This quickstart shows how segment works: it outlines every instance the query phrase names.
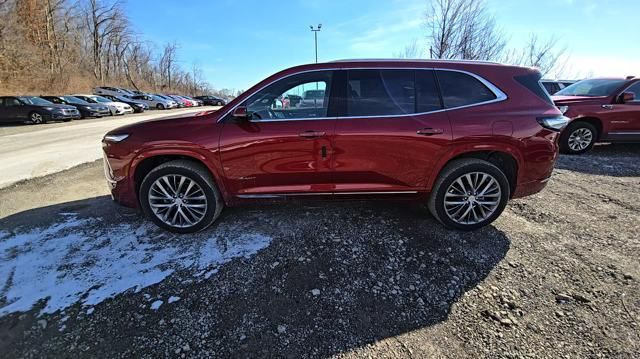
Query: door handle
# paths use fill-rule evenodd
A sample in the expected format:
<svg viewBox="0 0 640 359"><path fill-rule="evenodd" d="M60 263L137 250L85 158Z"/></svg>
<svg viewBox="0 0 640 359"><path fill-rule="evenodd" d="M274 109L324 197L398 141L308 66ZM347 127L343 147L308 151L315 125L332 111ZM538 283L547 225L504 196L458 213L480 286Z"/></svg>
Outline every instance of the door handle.
<svg viewBox="0 0 640 359"><path fill-rule="evenodd" d="M443 133L443 131L442 129L432 128L425 128L418 130L416 133L419 135L429 136Z"/></svg>
<svg viewBox="0 0 640 359"><path fill-rule="evenodd" d="M299 136L305 138L316 138L321 137L325 135L325 132L321 131L317 131L309 130L300 133Z"/></svg>

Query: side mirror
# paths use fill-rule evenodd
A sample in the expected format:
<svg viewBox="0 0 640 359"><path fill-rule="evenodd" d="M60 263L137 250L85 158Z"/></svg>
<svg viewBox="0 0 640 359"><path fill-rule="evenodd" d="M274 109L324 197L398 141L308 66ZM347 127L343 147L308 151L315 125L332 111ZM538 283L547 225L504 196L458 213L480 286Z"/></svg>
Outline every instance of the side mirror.
<svg viewBox="0 0 640 359"><path fill-rule="evenodd" d="M238 106L233 112L233 117L237 119L244 120L248 120L249 118L249 114L246 107L244 106Z"/></svg>
<svg viewBox="0 0 640 359"><path fill-rule="evenodd" d="M620 95L620 102L623 103L635 101L635 93L631 92L625 92Z"/></svg>

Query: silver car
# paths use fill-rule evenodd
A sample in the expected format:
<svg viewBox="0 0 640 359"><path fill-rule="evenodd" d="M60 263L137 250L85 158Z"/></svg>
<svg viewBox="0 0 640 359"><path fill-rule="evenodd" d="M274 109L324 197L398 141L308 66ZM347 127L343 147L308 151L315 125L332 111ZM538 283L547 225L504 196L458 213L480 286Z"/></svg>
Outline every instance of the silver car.
<svg viewBox="0 0 640 359"><path fill-rule="evenodd" d="M141 102L147 104L150 108L154 108L159 110L177 108L178 106L177 102L159 97L155 95L145 94L141 94L143 95L139 95L127 96L127 97L136 101Z"/></svg>

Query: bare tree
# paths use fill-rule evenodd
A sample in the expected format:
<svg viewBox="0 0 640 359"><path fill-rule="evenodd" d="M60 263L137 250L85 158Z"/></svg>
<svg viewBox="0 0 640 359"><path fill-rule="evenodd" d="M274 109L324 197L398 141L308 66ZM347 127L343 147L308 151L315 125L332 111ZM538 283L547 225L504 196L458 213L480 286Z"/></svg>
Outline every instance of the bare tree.
<svg viewBox="0 0 640 359"><path fill-rule="evenodd" d="M506 45L503 33L497 28L495 18L488 13L484 0L431 0L430 10L428 14L428 23L431 57L442 59L453 59L457 58L479 60L494 60L500 57Z"/></svg>
<svg viewBox="0 0 640 359"><path fill-rule="evenodd" d="M531 34L529 39L525 47L519 50L512 50L506 53L504 60L505 62L517 65L535 67L544 75L554 72L554 76L557 77L564 72L568 61L568 57L564 56L566 52L566 47L559 45L559 41L557 37L551 37L545 40L541 40L536 34Z"/></svg>
<svg viewBox="0 0 640 359"><path fill-rule="evenodd" d="M172 43L167 43L164 47L159 66L160 66L160 72L163 78L163 81L166 85L168 89L172 89L172 74L175 70L176 64L176 59L178 47L177 43L171 42Z"/></svg>
<svg viewBox="0 0 640 359"><path fill-rule="evenodd" d="M422 50L419 45L417 40L414 40L414 41L404 47L400 52L394 53L393 57L395 58L414 59L422 57Z"/></svg>

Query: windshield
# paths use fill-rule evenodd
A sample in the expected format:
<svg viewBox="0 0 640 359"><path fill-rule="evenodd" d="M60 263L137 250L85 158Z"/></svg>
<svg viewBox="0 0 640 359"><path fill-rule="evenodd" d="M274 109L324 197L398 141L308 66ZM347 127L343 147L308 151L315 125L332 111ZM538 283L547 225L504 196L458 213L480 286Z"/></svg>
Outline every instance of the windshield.
<svg viewBox="0 0 640 359"><path fill-rule="evenodd" d="M112 101L106 98L99 96L94 96L93 98L95 101L105 103L112 102Z"/></svg>
<svg viewBox="0 0 640 359"><path fill-rule="evenodd" d="M608 96L615 90L624 84L627 80L619 79L593 79L589 80L580 81L559 91L554 95L567 96L587 96L591 97L604 96Z"/></svg>
<svg viewBox="0 0 640 359"><path fill-rule="evenodd" d="M152 98L153 100L158 101L165 101L165 99L157 95L153 95Z"/></svg>
<svg viewBox="0 0 640 359"><path fill-rule="evenodd" d="M53 105L53 103L49 101L43 99L39 97L31 96L23 96L18 98L26 104L44 106L49 105Z"/></svg>
<svg viewBox="0 0 640 359"><path fill-rule="evenodd" d="M74 104L85 105L89 104L89 103L85 101L72 96L62 96L62 97L66 102Z"/></svg>

